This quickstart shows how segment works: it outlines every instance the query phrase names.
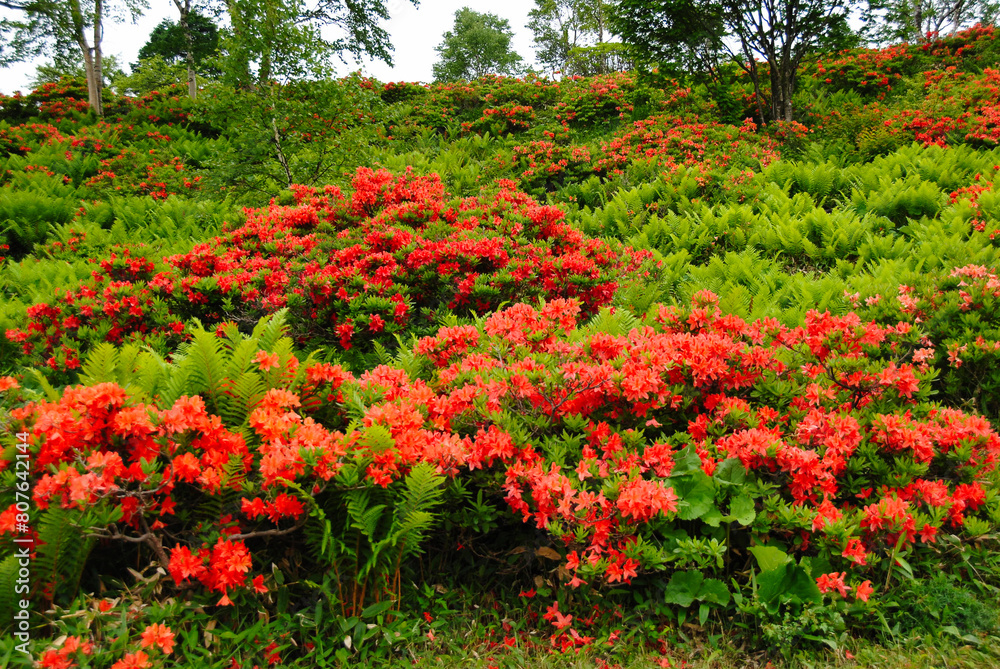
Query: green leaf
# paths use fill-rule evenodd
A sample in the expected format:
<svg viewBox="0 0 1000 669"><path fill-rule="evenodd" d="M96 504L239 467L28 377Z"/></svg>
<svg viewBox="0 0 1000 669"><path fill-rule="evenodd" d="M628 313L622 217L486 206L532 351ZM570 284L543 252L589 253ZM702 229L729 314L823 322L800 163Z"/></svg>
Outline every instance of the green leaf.
<svg viewBox="0 0 1000 669"><path fill-rule="evenodd" d="M900 556L897 555L895 559L897 563L904 573L910 580L914 580L914 572L910 564L904 559Z"/></svg>
<svg viewBox="0 0 1000 669"><path fill-rule="evenodd" d="M721 485L741 485L746 480L746 470L739 459L731 458L724 461L717 466L714 475L714 479Z"/></svg>
<svg viewBox="0 0 1000 669"><path fill-rule="evenodd" d="M362 611L361 616L362 619L368 619L373 618L385 612L391 608L393 604L393 600L386 600L371 605L367 607Z"/></svg>
<svg viewBox="0 0 1000 669"><path fill-rule="evenodd" d="M699 518L707 513L713 508L714 496L715 491L712 479L699 469L694 474L669 479L679 499L687 504L679 509L679 517L683 520L691 520Z"/></svg>
<svg viewBox="0 0 1000 669"><path fill-rule="evenodd" d="M716 506L712 505L710 509L705 514L701 516L701 521L712 527L718 527L722 521L727 519L729 517L724 517Z"/></svg>
<svg viewBox="0 0 1000 669"><path fill-rule="evenodd" d="M768 603L773 601L777 602L780 596L786 592L791 582L791 577L786 564L779 567L761 572L757 577L758 594L762 602Z"/></svg>
<svg viewBox="0 0 1000 669"><path fill-rule="evenodd" d="M674 477L686 475L697 472L702 472L702 465L701 460L693 446L689 445L674 455L674 465L671 475Z"/></svg>
<svg viewBox="0 0 1000 669"><path fill-rule="evenodd" d="M755 557L762 572L769 572L777 569L791 561L791 558L784 552L777 548L769 546L753 546L748 549Z"/></svg>
<svg viewBox="0 0 1000 669"><path fill-rule="evenodd" d="M809 575L803 568L797 565L791 564L786 566L790 573L790 577L786 594L790 597L796 597L804 602L821 603L823 598L814 578Z"/></svg>
<svg viewBox="0 0 1000 669"><path fill-rule="evenodd" d="M674 572L665 590L664 601L668 604L674 604L685 608L690 606L696 599L704 577L701 571L691 570L692 571Z"/></svg>
<svg viewBox="0 0 1000 669"><path fill-rule="evenodd" d="M721 606L725 606L729 604L730 598L730 593L726 585L719 579L709 578L704 580L701 586L698 597L701 601L717 604Z"/></svg>
<svg viewBox="0 0 1000 669"><path fill-rule="evenodd" d="M750 525L756 517L754 501L749 496L744 494L737 497L732 500L730 506L730 517L744 526Z"/></svg>

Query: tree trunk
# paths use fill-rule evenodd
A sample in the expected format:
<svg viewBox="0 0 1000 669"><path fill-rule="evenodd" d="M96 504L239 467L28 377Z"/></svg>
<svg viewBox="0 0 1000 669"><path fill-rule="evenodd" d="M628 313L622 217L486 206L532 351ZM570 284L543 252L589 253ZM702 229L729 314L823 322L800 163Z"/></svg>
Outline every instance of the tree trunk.
<svg viewBox="0 0 1000 669"><path fill-rule="evenodd" d="M273 142L279 162L286 176L287 188L291 188L294 180L287 160L282 149L282 139L278 129L275 117L272 115L270 120L273 131ZM273 108L271 112L273 115Z"/></svg>
<svg viewBox="0 0 1000 669"><path fill-rule="evenodd" d="M194 46L193 35L190 28L189 19L191 8L191 0L173 0L180 14L180 25L185 38L186 48L187 78L188 90L188 94L191 99L196 99L197 95L197 81L194 56L193 52Z"/></svg>
<svg viewBox="0 0 1000 669"><path fill-rule="evenodd" d="M102 95L103 83L102 54L101 46L103 38L103 0L95 0L94 11L93 38L93 78L96 104L92 104L99 118L104 116Z"/></svg>
<svg viewBox="0 0 1000 669"><path fill-rule="evenodd" d="M605 30L605 22L604 9L601 0L598 0L596 11L597 15L598 39L598 44L603 44L605 40L604 38Z"/></svg>
<svg viewBox="0 0 1000 669"><path fill-rule="evenodd" d="M793 116L794 74L780 64L771 64L771 107L772 119L776 121L793 121Z"/></svg>
<svg viewBox="0 0 1000 669"><path fill-rule="evenodd" d="M94 70L93 51L85 40L78 40L83 55L84 61L88 95L88 102L91 108L100 116L99 107L98 87L94 84Z"/></svg>
<svg viewBox="0 0 1000 669"><path fill-rule="evenodd" d="M755 99L761 126L766 125L766 120L763 109L763 97L760 85L760 76L755 59L747 41L741 37L741 45L744 57L747 59L747 65L743 66L738 60L737 63L750 76L754 89Z"/></svg>
<svg viewBox="0 0 1000 669"><path fill-rule="evenodd" d="M963 20L966 7L965 0L956 0L952 6L949 14L952 24L950 34L952 36L959 30Z"/></svg>
<svg viewBox="0 0 1000 669"><path fill-rule="evenodd" d="M242 43L242 38L245 33L245 27L246 23L244 14L239 5L237 0L226 0L226 5L229 15L232 28L238 43ZM245 52L238 54L238 61L233 62L234 68L236 71L235 75L237 87L244 90L250 90L252 83L250 69L250 65L248 56Z"/></svg>
<svg viewBox="0 0 1000 669"><path fill-rule="evenodd" d="M781 117L784 121L789 122L793 121L793 108L794 80L792 76L786 74L782 79L782 87L783 113Z"/></svg>
<svg viewBox="0 0 1000 669"><path fill-rule="evenodd" d="M94 11L93 32L94 46L90 44L87 39L86 28L87 23L84 18L80 0L70 0L70 12L74 37L81 50L84 62L87 84L89 105L98 117L103 117L101 57L100 43L103 36L102 31L102 17L103 7L102 0L95 0Z"/></svg>
<svg viewBox="0 0 1000 669"><path fill-rule="evenodd" d="M772 118L776 121L784 121L788 122L793 120L793 105L792 98L794 93L795 75L796 66L783 55L781 60L770 64L771 73L772 105Z"/></svg>
<svg viewBox="0 0 1000 669"><path fill-rule="evenodd" d="M783 88L781 84L779 67L772 61L768 63L769 67L769 76L771 100L770 109L772 120L776 121L782 119L784 114L784 105L782 96L783 92Z"/></svg>
<svg viewBox="0 0 1000 669"><path fill-rule="evenodd" d="M272 58L272 51L269 44L267 44L261 56L258 77L258 83L262 86L269 86L271 82ZM273 5L269 3L265 3L265 7L264 20L269 34L275 34L278 21L275 16Z"/></svg>

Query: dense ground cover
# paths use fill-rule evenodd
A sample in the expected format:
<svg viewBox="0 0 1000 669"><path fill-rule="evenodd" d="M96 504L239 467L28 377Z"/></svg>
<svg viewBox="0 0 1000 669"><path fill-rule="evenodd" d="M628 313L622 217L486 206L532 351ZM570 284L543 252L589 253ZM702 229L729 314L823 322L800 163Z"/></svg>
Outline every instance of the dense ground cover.
<svg viewBox="0 0 1000 669"><path fill-rule="evenodd" d="M68 81L0 101L0 217L5 253L0 275L1 423L27 445L5 440L0 470L0 610L12 621L18 567L14 539L33 538L31 652L42 666L215 666L452 663L515 666L532 663L662 666L693 660L756 663L873 657L873 643L895 644L906 663L918 638L971 663L996 652L997 563L1000 352L997 201L1000 42L992 28L977 28L935 43L818 56L805 67L796 103L802 123L757 124L749 83L711 90L651 73L551 80L494 78L434 86L352 79L300 87L271 147L224 113L241 93L210 84L198 104L167 90L109 100L103 122L89 116L79 85ZM30 491L32 512L26 529L17 502Z"/></svg>

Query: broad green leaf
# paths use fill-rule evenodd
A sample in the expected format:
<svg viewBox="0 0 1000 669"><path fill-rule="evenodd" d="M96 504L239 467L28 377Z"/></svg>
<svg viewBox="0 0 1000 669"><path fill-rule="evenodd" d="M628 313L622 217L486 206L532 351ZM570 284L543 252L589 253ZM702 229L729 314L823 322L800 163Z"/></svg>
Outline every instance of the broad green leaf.
<svg viewBox="0 0 1000 669"><path fill-rule="evenodd" d="M717 466L714 475L715 481L722 485L739 485L745 482L746 476L746 471L739 459L731 458L724 461Z"/></svg>
<svg viewBox="0 0 1000 669"><path fill-rule="evenodd" d="M791 561L791 558L784 552L777 548L769 546L753 546L748 549L755 557L762 572L767 572L775 570Z"/></svg>
<svg viewBox="0 0 1000 669"><path fill-rule="evenodd" d="M715 505L711 505L713 506L701 517L701 521L712 527L718 527L722 521L726 519Z"/></svg>
<svg viewBox="0 0 1000 669"><path fill-rule="evenodd" d="M685 608L690 606L696 599L704 577L701 571L691 570L693 571L674 572L665 590L664 601L669 604L674 604Z"/></svg>
<svg viewBox="0 0 1000 669"><path fill-rule="evenodd" d="M694 447L690 445L674 454L674 465L671 475L675 477L694 473L698 472L702 472L702 465L701 460Z"/></svg>
<svg viewBox="0 0 1000 669"><path fill-rule="evenodd" d="M776 605L780 596L787 592L791 581L791 575L789 574L788 565L786 564L773 569L764 571L757 575L758 593L760 600L766 604L774 602Z"/></svg>
<svg viewBox="0 0 1000 669"><path fill-rule="evenodd" d="M730 593L726 585L719 579L709 578L704 580L701 586L698 597L702 601L725 606L729 604L730 598Z"/></svg>
<svg viewBox="0 0 1000 669"><path fill-rule="evenodd" d="M679 499L688 505L680 508L679 517L683 520L691 520L699 518L713 508L714 495L715 491L712 479L700 470L692 474L671 479L670 481Z"/></svg>
<svg viewBox="0 0 1000 669"><path fill-rule="evenodd" d="M730 516L739 523L744 526L750 525L756 517L754 501L747 495L741 495L731 500L730 511Z"/></svg>
<svg viewBox="0 0 1000 669"><path fill-rule="evenodd" d="M814 578L809 575L802 567L792 564L786 565L790 575L789 583L786 594L790 598L796 597L804 602L822 603L822 594L819 590Z"/></svg>

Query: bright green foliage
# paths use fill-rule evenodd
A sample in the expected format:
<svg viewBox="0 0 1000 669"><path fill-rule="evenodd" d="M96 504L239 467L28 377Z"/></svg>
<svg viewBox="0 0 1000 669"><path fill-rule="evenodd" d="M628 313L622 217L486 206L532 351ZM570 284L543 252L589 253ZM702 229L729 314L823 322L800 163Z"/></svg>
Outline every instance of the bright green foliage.
<svg viewBox="0 0 1000 669"><path fill-rule="evenodd" d="M32 251L36 245L46 241L50 234L50 226L65 224L72 220L76 203L71 197L67 197L73 190L56 183L40 183L41 187L20 189L4 189L0 194L0 244L6 244L12 257L19 258Z"/></svg>
<svg viewBox="0 0 1000 669"><path fill-rule="evenodd" d="M271 194L295 184L310 185L338 181L349 166L363 163L373 134L368 115L379 113L378 98L355 77L341 80L301 81L283 84L271 84L249 92L222 86L208 88L202 95L208 102L201 119L219 130L221 136L211 155L204 158L204 165L210 167L208 187L254 202L265 202Z"/></svg>
<svg viewBox="0 0 1000 669"><path fill-rule="evenodd" d="M180 25L166 18L154 28L146 44L139 50L138 57L143 60L159 57L169 64L177 65L186 64L187 48L186 38ZM191 12L186 18L192 34L194 48L193 57L195 64L199 65L206 59L214 56L218 46L219 34L217 26L208 18L196 12ZM133 71L143 68L133 65Z"/></svg>
<svg viewBox="0 0 1000 669"><path fill-rule="evenodd" d="M443 41L436 49L440 60L433 66L434 78L439 81L453 81L461 79L478 79L488 74L517 75L522 68L522 59L511 47L513 35L508 21L490 13L479 13L466 7L455 12L455 23L453 29L444 33Z"/></svg>
<svg viewBox="0 0 1000 669"><path fill-rule="evenodd" d="M996 423L1000 418L1000 174L999 39L984 27L925 43L805 56L792 101L800 124L747 122L772 95L763 63L757 83L734 64L695 72L697 38L670 56L675 70L560 79L496 77L432 84L316 79L332 48L299 58L316 25L268 42L266 24L228 39L253 74L208 86L198 102L148 76L143 97L107 95L107 123L95 121L82 82L64 81L0 102L0 295L0 428L32 432L31 458L54 457L28 479L47 509L32 509L31 526L45 536L35 567L33 656L91 638L98 653L69 660L102 669L141 649L156 662L206 666L391 666L433 656L455 663L559 666L553 647L584 664L628 665L637 649L715 648L736 647L782 666L821 665L866 639L990 647L1000 569ZM12 512L19 473L7 464L0 473L0 618L13 611ZM233 1L252 20L273 17L278 29L302 7L294 2ZM87 459L97 452L132 464L103 489L81 475L107 471ZM170 626L177 645L172 656L141 644L141 632L155 622ZM228 590L197 570L217 563L234 571ZM645 262L597 267L630 246ZM115 514L126 499L142 506L131 522ZM571 297L601 287L580 316ZM14 657L12 639L0 639L0 665ZM75 444L54 455L61 434L74 434ZM509 244L531 238L516 260ZM555 18L548 36L566 45Z"/></svg>
<svg viewBox="0 0 1000 669"><path fill-rule="evenodd" d="M609 22L610 4L602 0L536 0L534 9L529 12L527 26L533 33L537 61L553 73L587 75L606 74L623 68L605 69L608 58L593 58L594 62L601 66L588 68L579 67L585 59L580 52L601 48L610 34Z"/></svg>

